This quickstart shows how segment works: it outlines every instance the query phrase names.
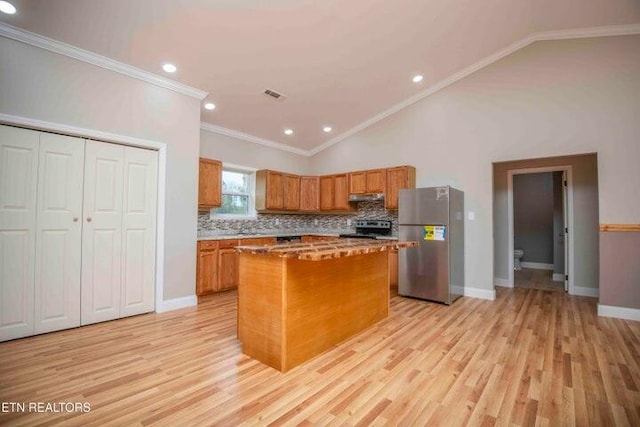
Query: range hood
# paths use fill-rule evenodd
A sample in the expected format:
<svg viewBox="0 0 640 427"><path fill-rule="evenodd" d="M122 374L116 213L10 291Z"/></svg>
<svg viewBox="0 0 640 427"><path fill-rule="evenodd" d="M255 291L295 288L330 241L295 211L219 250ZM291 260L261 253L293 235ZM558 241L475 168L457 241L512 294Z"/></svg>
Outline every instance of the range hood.
<svg viewBox="0 0 640 427"><path fill-rule="evenodd" d="M377 201L384 200L384 194L382 193L371 193L369 194L350 194L349 197L349 202L370 201Z"/></svg>

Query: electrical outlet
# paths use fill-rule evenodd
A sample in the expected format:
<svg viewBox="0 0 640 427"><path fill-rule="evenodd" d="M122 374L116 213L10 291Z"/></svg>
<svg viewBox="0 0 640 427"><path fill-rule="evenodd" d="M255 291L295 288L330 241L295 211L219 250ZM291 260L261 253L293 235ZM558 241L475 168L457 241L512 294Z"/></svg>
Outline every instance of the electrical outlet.
<svg viewBox="0 0 640 427"><path fill-rule="evenodd" d="M277 217L275 220L275 224L277 227L280 223L279 219Z"/></svg>
<svg viewBox="0 0 640 427"><path fill-rule="evenodd" d="M318 219L314 219L314 225L316 225L317 226L319 222Z"/></svg>
<svg viewBox="0 0 640 427"><path fill-rule="evenodd" d="M351 226L352 221L350 220L352 219L347 219L347 226Z"/></svg>

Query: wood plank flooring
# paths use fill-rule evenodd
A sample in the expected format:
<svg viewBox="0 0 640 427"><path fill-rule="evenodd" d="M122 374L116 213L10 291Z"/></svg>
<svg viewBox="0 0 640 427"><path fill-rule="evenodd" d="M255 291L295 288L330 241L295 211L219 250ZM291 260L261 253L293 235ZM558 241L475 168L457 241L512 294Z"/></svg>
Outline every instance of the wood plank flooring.
<svg viewBox="0 0 640 427"><path fill-rule="evenodd" d="M498 288L495 302L463 297L449 306L393 296L390 317L358 335L284 374L244 356L235 335L237 293L233 291L205 298L200 306L167 313L145 315L0 344L0 402L90 402L90 413L0 413L0 425L62 425L75 426L110 425L170 426L301 425L500 426L513 425L640 426L640 322L596 317L596 299L538 290Z"/></svg>
<svg viewBox="0 0 640 427"><path fill-rule="evenodd" d="M552 278L553 272L550 270L535 269L527 268L523 268L520 270L514 270L514 287L526 288L564 292L564 282L560 281L553 281Z"/></svg>

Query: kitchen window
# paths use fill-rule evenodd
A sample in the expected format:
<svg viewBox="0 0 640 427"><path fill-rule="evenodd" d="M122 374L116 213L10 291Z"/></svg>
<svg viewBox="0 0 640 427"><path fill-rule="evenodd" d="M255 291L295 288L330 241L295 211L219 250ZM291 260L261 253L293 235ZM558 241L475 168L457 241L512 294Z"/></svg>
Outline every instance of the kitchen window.
<svg viewBox="0 0 640 427"><path fill-rule="evenodd" d="M221 207L211 210L211 218L223 219L227 218L229 219L256 218L255 203L255 171L239 167L232 167L224 166L222 173L222 203Z"/></svg>

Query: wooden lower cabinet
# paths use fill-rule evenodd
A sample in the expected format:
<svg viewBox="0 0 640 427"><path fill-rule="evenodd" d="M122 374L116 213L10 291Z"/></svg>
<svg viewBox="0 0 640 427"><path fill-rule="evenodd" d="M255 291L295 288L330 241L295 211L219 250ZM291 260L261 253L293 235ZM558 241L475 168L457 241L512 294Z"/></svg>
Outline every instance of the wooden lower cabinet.
<svg viewBox="0 0 640 427"><path fill-rule="evenodd" d="M211 240L198 241L196 293L199 296L237 288L238 278L238 254L235 249L236 246L245 245L267 245L276 243L275 237L262 237L258 238Z"/></svg>
<svg viewBox="0 0 640 427"><path fill-rule="evenodd" d="M238 266L238 254L234 248L240 244L240 240L222 240L218 242L218 279L216 291L222 291L232 289L237 287Z"/></svg>
<svg viewBox="0 0 640 427"><path fill-rule="evenodd" d="M218 268L218 241L198 241L197 268L196 293L198 295L205 295L216 291L218 278L217 274Z"/></svg>

